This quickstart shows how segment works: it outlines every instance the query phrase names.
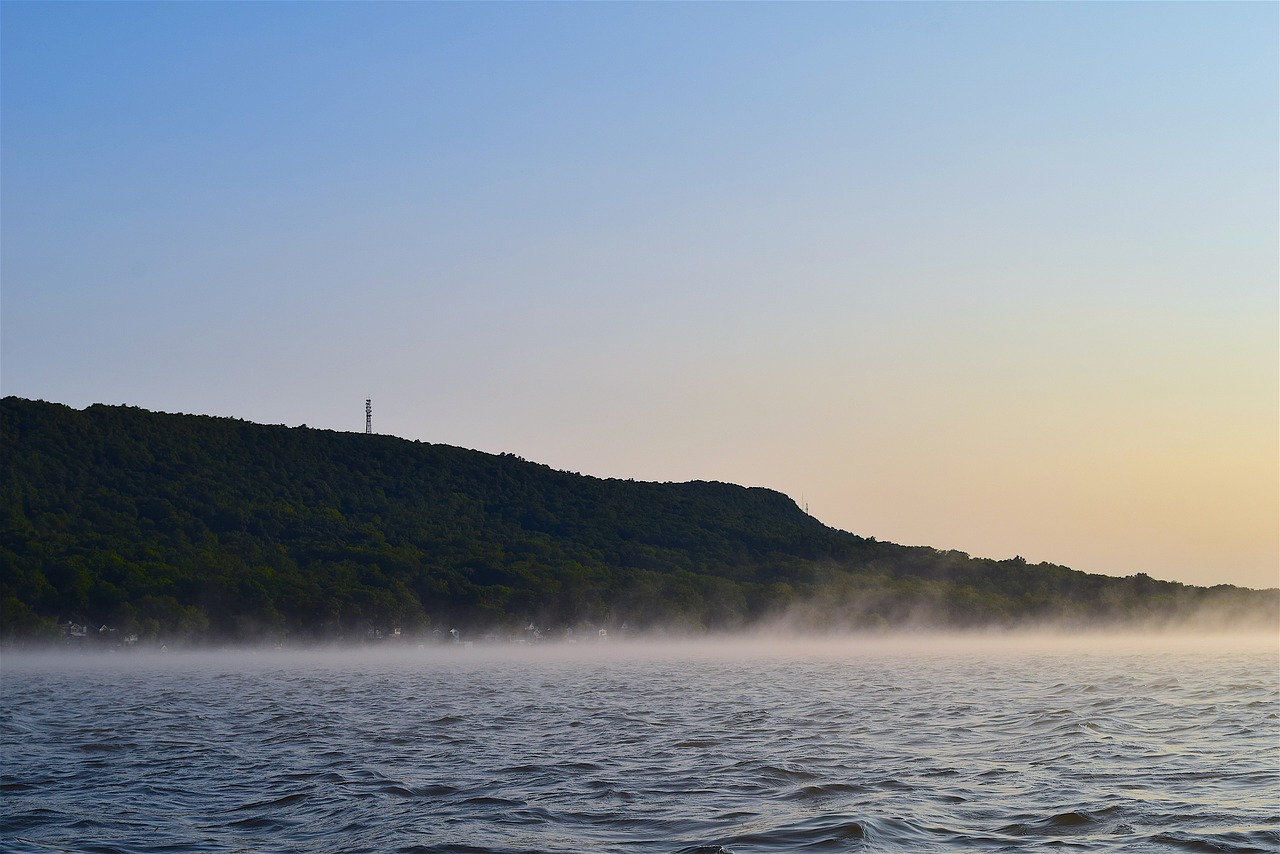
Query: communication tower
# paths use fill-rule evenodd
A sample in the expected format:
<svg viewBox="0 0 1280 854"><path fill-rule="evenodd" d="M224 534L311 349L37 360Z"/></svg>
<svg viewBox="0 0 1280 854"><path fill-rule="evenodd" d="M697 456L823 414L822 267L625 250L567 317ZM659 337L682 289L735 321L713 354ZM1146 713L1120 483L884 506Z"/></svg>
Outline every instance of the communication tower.
<svg viewBox="0 0 1280 854"><path fill-rule="evenodd" d="M366 434L372 434L372 414L371 399L366 399L365 404L366 423L365 430Z"/></svg>

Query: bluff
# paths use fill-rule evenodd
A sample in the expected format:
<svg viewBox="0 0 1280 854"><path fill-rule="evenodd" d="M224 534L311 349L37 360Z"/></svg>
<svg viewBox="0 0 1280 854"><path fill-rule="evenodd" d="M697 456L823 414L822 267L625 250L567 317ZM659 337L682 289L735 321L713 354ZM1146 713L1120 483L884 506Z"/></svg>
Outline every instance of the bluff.
<svg viewBox="0 0 1280 854"><path fill-rule="evenodd" d="M59 404L8 397L0 401L0 633L6 641L59 636L58 624L78 623L111 635L183 643L246 640L304 641L384 636L425 637L446 630L511 632L534 624L542 634L587 629L700 633L784 621L801 630L882 629L887 627L1017 625L1049 621L1078 627L1205 620L1275 625L1280 617L1280 592L1196 587L1135 575L1125 579L1089 574L1054 565L971 557L959 552L897 545L826 527L777 491L709 482L657 483L597 478L564 472L515 457L384 436L254 424L237 419L157 413L130 407L95 405L79 411Z"/></svg>

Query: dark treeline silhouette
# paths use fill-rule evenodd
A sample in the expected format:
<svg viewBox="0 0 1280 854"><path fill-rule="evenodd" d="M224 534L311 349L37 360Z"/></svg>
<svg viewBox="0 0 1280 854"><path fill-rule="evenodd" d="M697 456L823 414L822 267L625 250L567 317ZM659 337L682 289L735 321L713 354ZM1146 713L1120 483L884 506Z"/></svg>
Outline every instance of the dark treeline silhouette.
<svg viewBox="0 0 1280 854"><path fill-rule="evenodd" d="M240 641L311 642L396 635L412 638L518 632L533 624L542 635L561 636L569 630L699 633L781 623L802 631L1029 625L1050 622L1069 627L1195 623L1274 626L1280 618L1280 591L1196 587L1135 575L1124 579L1088 574L1055 565L975 558L959 552L896 545L828 528L776 491L709 482L657 483L601 479L553 470L508 454L492 454L384 436L260 425L227 418L162 414L129 407L94 405L84 410L10 397L0 400L0 631L8 642L58 638L69 634L182 644Z"/></svg>

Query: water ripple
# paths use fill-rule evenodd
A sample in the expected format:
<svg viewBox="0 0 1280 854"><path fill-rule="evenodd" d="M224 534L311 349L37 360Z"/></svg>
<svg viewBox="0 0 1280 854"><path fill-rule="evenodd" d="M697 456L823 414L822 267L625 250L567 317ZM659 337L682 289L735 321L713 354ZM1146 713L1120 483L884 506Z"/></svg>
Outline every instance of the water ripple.
<svg viewBox="0 0 1280 854"><path fill-rule="evenodd" d="M130 662L128 666L7 665L0 716L0 842L5 851L144 852L178 851L621 852L644 854L757 854L787 851L1015 851L1044 846L1080 851L1280 851L1280 695L1275 654L1007 655L745 657L542 656L527 650L511 656L384 656L359 659L221 658Z"/></svg>

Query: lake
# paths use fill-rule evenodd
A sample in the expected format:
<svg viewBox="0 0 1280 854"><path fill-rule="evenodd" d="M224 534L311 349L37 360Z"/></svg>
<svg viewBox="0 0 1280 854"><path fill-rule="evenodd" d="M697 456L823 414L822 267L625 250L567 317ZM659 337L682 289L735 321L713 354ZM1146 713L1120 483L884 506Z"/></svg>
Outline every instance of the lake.
<svg viewBox="0 0 1280 854"><path fill-rule="evenodd" d="M810 642L762 639L709 643L242 652L47 656L5 653L0 660L2 758L0 848L13 852L344 851L415 852L653 852L697 854L772 852L1019 851L1048 846L1084 851L1280 851L1280 665L1276 638L1007 638L889 638Z"/></svg>

